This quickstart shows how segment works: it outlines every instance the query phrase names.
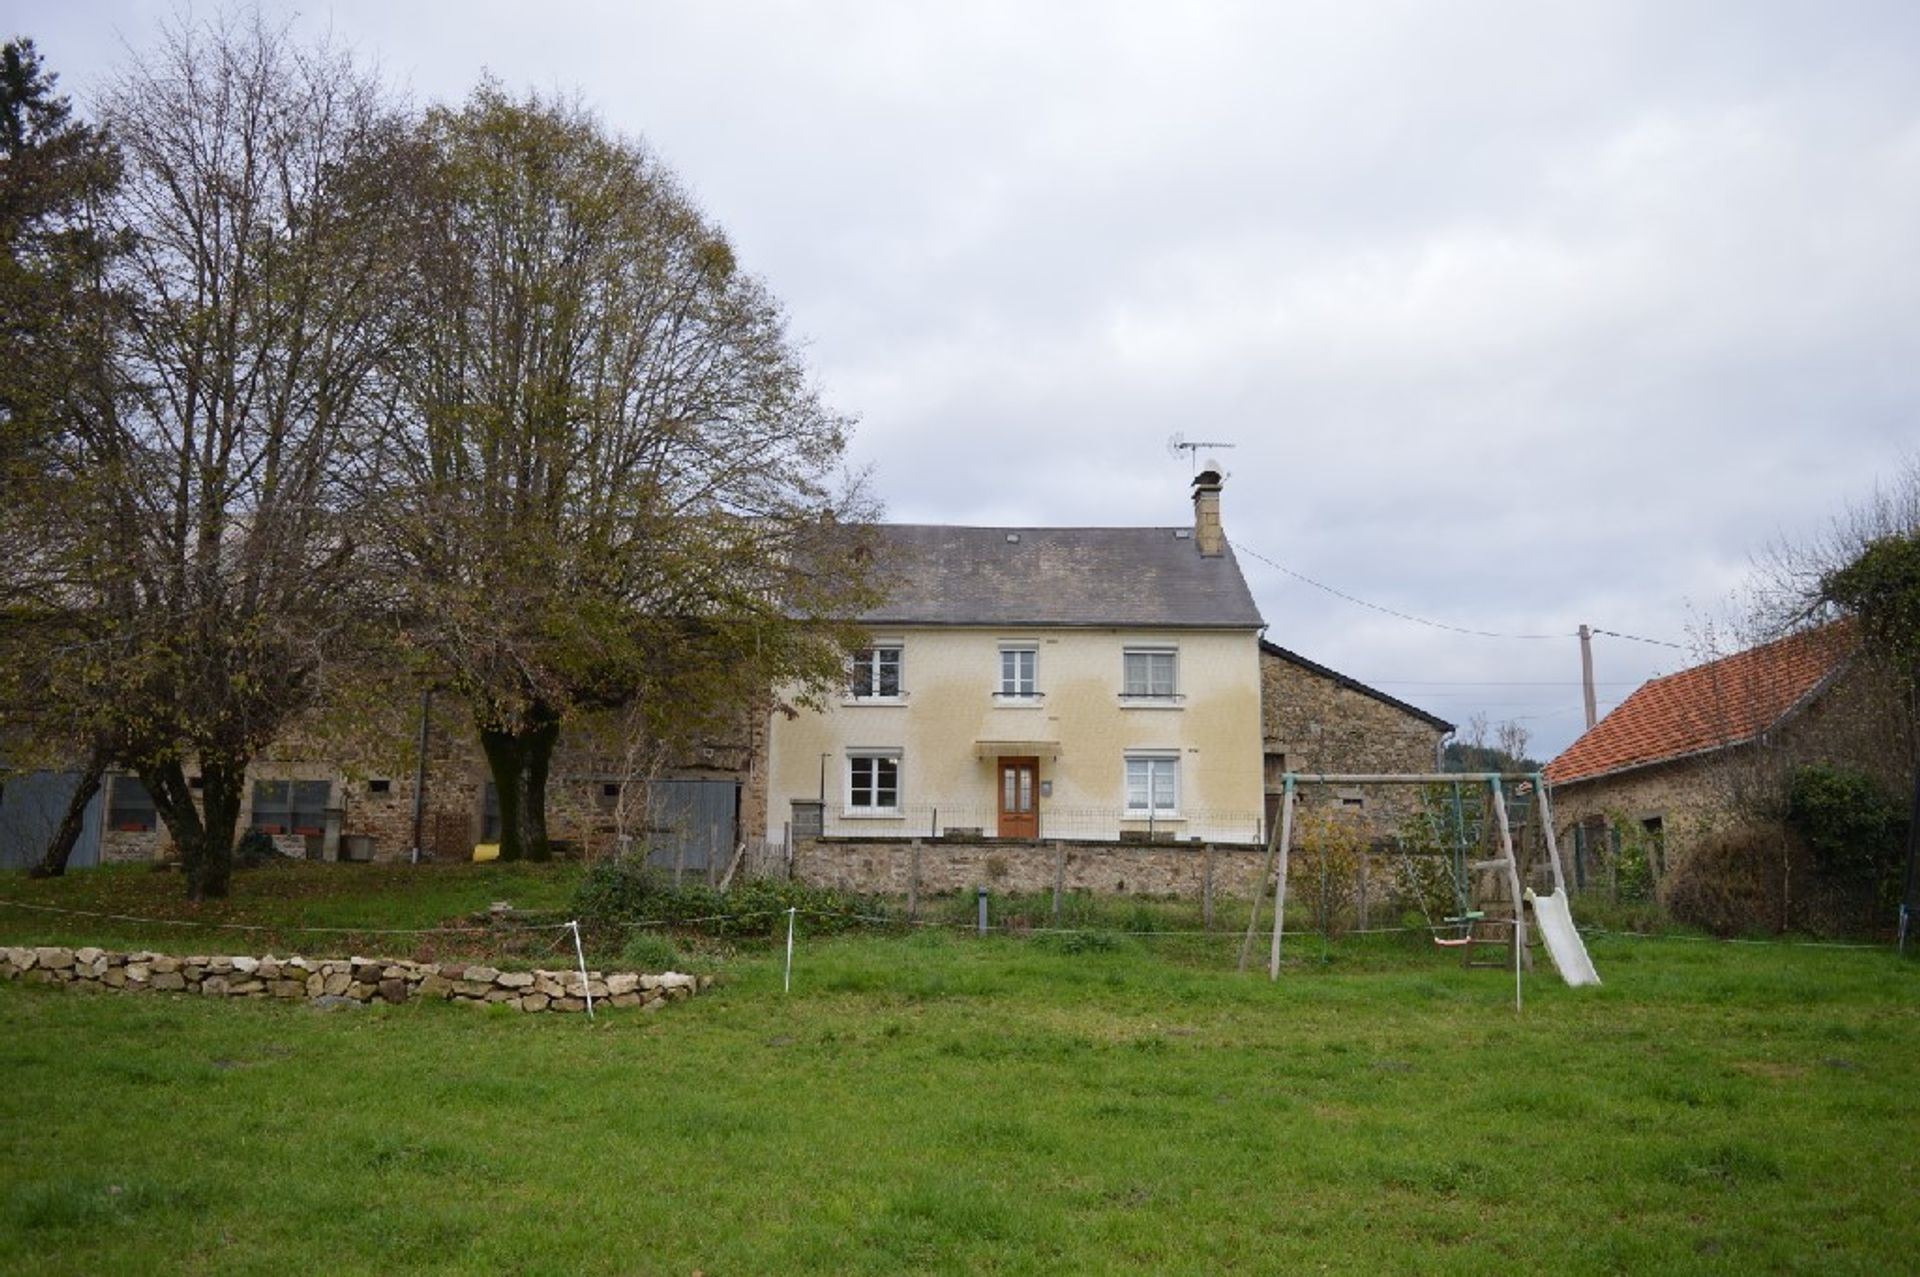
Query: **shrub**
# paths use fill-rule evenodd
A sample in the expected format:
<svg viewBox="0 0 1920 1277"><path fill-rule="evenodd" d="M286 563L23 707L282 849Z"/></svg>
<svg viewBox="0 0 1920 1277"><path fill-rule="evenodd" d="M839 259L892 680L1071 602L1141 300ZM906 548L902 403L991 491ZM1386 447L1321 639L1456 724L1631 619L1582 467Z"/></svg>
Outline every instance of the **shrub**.
<svg viewBox="0 0 1920 1277"><path fill-rule="evenodd" d="M764 937L783 932L788 909L797 907L807 932L815 935L842 932L890 918L879 905L858 896L787 881L760 879L741 882L725 895L701 882L674 886L670 875L636 857L604 862L587 871L576 891L572 906L579 919L603 925L628 926L644 922L672 927L693 928L711 935L726 937Z"/></svg>
<svg viewBox="0 0 1920 1277"><path fill-rule="evenodd" d="M1892 901L1900 872L1907 819L1896 802L1869 776L1853 767L1816 763L1796 770L1789 785L1787 821L1805 840L1817 871L1834 886L1866 890L1882 901Z"/></svg>
<svg viewBox="0 0 1920 1277"><path fill-rule="evenodd" d="M235 868L256 868L266 865L284 862L287 858L278 849L271 837L255 829L249 829L234 843L233 855Z"/></svg>
<svg viewBox="0 0 1920 1277"><path fill-rule="evenodd" d="M1042 932L1034 937L1033 943L1038 947L1069 955L1113 952L1123 947L1125 941L1113 932L1100 930Z"/></svg>
<svg viewBox="0 0 1920 1277"><path fill-rule="evenodd" d="M1624 903L1655 901L1659 862L1663 853L1662 835L1647 830L1639 823L1623 816L1616 816L1611 820L1614 897Z"/></svg>
<svg viewBox="0 0 1920 1277"><path fill-rule="evenodd" d="M680 959L670 939L661 933L635 932L622 949L622 962L635 969L653 973L675 970Z"/></svg>
<svg viewBox="0 0 1920 1277"><path fill-rule="evenodd" d="M1404 914L1402 922L1411 928L1424 931L1428 925L1459 914L1462 909L1451 856L1445 852L1408 851L1397 854L1391 863L1391 889L1397 899L1413 905L1420 912Z"/></svg>
<svg viewBox="0 0 1920 1277"><path fill-rule="evenodd" d="M1667 881L1666 906L1673 919L1723 937L1740 934L1779 931L1786 920L1788 871L1787 850L1779 834L1752 827L1708 835L1697 843L1673 869Z"/></svg>
<svg viewBox="0 0 1920 1277"><path fill-rule="evenodd" d="M1365 821L1356 814L1333 808L1307 807L1296 810L1296 847L1289 861L1289 896L1305 905L1316 927L1329 937L1345 924L1357 903L1359 880L1369 839Z"/></svg>

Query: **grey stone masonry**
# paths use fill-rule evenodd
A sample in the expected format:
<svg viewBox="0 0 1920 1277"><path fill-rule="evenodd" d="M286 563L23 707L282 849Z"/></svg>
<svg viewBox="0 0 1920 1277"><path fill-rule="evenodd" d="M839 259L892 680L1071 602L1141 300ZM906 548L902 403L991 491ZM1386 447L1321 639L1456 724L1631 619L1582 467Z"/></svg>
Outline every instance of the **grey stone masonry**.
<svg viewBox="0 0 1920 1277"><path fill-rule="evenodd" d="M93 947L0 947L0 978L113 990L193 993L205 996L311 1001L326 1004L445 1000L479 1006L505 1004L525 1012L585 1010L587 992L598 1006L653 1008L690 997L710 984L710 978L680 973L587 972L584 991L579 970L502 971L475 964L441 964L367 958L313 959L297 956L176 956L147 952L115 952Z"/></svg>

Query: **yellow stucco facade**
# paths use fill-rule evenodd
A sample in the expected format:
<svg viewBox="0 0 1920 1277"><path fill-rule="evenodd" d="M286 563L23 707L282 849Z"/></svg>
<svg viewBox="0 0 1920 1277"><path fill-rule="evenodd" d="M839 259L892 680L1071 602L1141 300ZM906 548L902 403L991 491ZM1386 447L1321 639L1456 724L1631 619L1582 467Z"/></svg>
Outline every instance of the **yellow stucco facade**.
<svg viewBox="0 0 1920 1277"><path fill-rule="evenodd" d="M873 646L898 650L899 695L835 696L824 711L774 716L769 737L770 823L774 831L801 805L820 802L827 836L922 837L972 830L989 837L1004 834L999 797L1001 757L1037 757L1037 833L1041 839L1109 839L1134 834L1235 843L1262 839L1261 679L1256 632L1052 627L1029 630L963 626L873 628ZM1172 654L1173 692L1126 696L1127 652ZM1033 697L1009 694L1003 681L1007 650L1030 650ZM883 773L855 759L893 760ZM1136 760L1130 808L1129 760ZM1142 802L1147 776L1157 788Z"/></svg>

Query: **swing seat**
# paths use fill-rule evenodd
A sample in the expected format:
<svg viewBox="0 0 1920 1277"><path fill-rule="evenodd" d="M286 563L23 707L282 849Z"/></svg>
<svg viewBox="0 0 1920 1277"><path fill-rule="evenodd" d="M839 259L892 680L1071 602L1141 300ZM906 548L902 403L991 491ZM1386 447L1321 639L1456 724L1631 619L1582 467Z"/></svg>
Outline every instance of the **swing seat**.
<svg viewBox="0 0 1920 1277"><path fill-rule="evenodd" d="M1458 937L1443 937L1435 934L1432 938L1437 946L1448 948L1461 948L1470 947L1475 941L1470 929L1474 923L1483 920L1485 916L1484 911L1470 911L1462 915L1443 919L1446 924L1464 927L1464 934Z"/></svg>

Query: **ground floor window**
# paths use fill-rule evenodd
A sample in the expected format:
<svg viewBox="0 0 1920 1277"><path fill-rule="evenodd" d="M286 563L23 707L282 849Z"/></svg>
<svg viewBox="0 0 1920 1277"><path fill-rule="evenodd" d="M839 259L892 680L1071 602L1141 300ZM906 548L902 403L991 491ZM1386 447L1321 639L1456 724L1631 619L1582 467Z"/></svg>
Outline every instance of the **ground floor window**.
<svg viewBox="0 0 1920 1277"><path fill-rule="evenodd" d="M872 814L890 814L899 811L901 758L897 752L850 753L848 760L848 809L853 812Z"/></svg>
<svg viewBox="0 0 1920 1277"><path fill-rule="evenodd" d="M1126 809L1129 815L1170 815L1178 810L1179 787L1178 756L1168 755L1130 755L1125 762Z"/></svg>
<svg viewBox="0 0 1920 1277"><path fill-rule="evenodd" d="M108 828L120 832L151 832L157 828L157 816L155 804L149 792L136 776L118 776L113 778L109 791Z"/></svg>
<svg viewBox="0 0 1920 1277"><path fill-rule="evenodd" d="M330 799L331 782L324 780L256 780L253 787L252 828L266 834L295 834L305 836L319 836L325 833L326 811Z"/></svg>
<svg viewBox="0 0 1920 1277"><path fill-rule="evenodd" d="M497 787L492 780L483 782L481 826L481 836L479 841L483 843L498 843L501 837L501 822L499 798Z"/></svg>

